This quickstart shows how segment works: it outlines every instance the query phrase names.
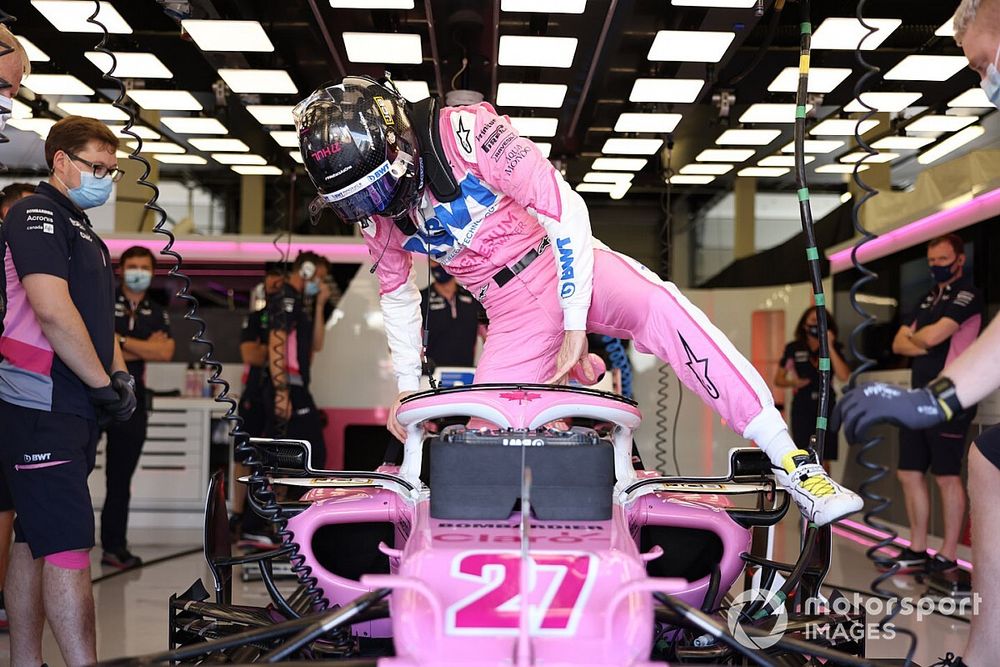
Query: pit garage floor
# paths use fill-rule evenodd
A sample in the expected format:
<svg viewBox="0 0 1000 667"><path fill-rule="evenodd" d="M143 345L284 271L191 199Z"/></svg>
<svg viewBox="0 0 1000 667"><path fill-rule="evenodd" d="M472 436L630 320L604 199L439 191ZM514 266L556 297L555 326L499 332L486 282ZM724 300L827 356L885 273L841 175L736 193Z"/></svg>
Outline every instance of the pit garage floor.
<svg viewBox="0 0 1000 667"><path fill-rule="evenodd" d="M198 576L210 587L211 577L200 550L201 530L136 530L130 534L132 550L149 563L136 571L120 573L100 566L100 550L93 550L94 594L97 612L98 656L103 659L165 650L167 641L166 604L170 594L183 592ZM919 665L929 665L949 651L958 653L964 648L969 626L966 620L932 615L917 623L915 616L898 618L897 626L918 630L920 639L914 659ZM828 583L867 591L875 570L864 554L867 545L853 535L837 529L833 537L834 553ZM797 517L790 514L776 532L774 557L781 560L794 560L798 544ZM878 639L869 642L869 657L903 657L907 647L905 635L897 635L894 640ZM235 585L236 603L264 604L267 596L259 582L243 583L237 578ZM900 595L918 598L925 589L912 577L900 576L893 583ZM47 628L43 654L50 667L64 666L52 633ZM0 664L10 664L8 638L4 633L0 638ZM959 556L968 559L967 550Z"/></svg>

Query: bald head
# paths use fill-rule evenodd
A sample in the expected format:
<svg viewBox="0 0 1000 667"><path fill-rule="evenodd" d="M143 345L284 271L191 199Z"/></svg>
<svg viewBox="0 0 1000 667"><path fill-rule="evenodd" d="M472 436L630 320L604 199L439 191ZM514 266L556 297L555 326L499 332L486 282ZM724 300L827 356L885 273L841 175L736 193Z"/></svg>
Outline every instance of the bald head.
<svg viewBox="0 0 1000 667"><path fill-rule="evenodd" d="M14 35L4 25L0 25L0 41L9 48L10 52L0 57L0 77L10 85L0 90L0 95L11 98L17 94L23 77L30 73L30 63L26 51ZM1 49L6 52L9 49Z"/></svg>
<svg viewBox="0 0 1000 667"><path fill-rule="evenodd" d="M995 62L1000 41L1000 0L962 0L954 16L955 40L962 47L971 68L984 78L989 65Z"/></svg>

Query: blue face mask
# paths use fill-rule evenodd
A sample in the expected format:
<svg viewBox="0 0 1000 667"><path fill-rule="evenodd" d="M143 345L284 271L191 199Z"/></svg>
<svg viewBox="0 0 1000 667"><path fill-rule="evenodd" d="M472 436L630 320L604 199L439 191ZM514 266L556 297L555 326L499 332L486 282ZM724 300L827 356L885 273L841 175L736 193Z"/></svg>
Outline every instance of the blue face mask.
<svg viewBox="0 0 1000 667"><path fill-rule="evenodd" d="M930 269L931 274L934 281L939 284L947 282L953 278L954 274L952 270L956 263L954 262L946 266L931 266Z"/></svg>
<svg viewBox="0 0 1000 667"><path fill-rule="evenodd" d="M1000 44L999 44L993 61L987 68L986 76L982 80L980 84L990 102L1000 110L1000 72L997 67L996 63L998 58L1000 58Z"/></svg>
<svg viewBox="0 0 1000 667"><path fill-rule="evenodd" d="M443 283L450 281L452 277L441 265L431 266L431 272L434 282Z"/></svg>
<svg viewBox="0 0 1000 667"><path fill-rule="evenodd" d="M100 206L107 202L111 192L113 183L110 177L98 179L89 171L84 171L79 169L81 176L81 184L75 188L69 188L67 194L71 201L82 210Z"/></svg>
<svg viewBox="0 0 1000 667"><path fill-rule="evenodd" d="M134 268L124 270L124 280L125 284L130 290L138 292L144 292L149 288L152 277L152 273L146 269Z"/></svg>
<svg viewBox="0 0 1000 667"><path fill-rule="evenodd" d="M310 296L316 296L319 292L319 282L310 281L305 283L304 287L304 291L305 295Z"/></svg>

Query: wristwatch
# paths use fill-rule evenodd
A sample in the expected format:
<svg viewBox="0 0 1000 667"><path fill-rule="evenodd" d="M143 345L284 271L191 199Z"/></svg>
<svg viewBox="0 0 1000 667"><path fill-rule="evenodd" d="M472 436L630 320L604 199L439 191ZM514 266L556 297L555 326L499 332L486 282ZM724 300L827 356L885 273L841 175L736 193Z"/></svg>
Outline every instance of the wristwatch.
<svg viewBox="0 0 1000 667"><path fill-rule="evenodd" d="M926 386L945 415L946 421L949 421L962 412L963 408L957 396L957 392L954 384L951 379L941 376Z"/></svg>

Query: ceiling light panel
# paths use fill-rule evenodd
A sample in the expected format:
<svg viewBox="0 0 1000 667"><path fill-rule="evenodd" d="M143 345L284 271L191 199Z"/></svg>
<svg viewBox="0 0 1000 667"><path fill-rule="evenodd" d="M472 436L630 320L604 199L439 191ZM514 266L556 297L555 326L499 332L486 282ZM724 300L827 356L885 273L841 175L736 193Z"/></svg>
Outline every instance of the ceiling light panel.
<svg viewBox="0 0 1000 667"><path fill-rule="evenodd" d="M249 52L274 52L274 47L260 23L255 21L215 20L204 20L186 19L181 22L183 29L187 32L202 51Z"/></svg>
<svg viewBox="0 0 1000 667"><path fill-rule="evenodd" d="M791 155L773 155L762 159L758 163L758 167L795 167L795 157ZM804 164L808 164L816 160L815 156L803 155Z"/></svg>
<svg viewBox="0 0 1000 667"><path fill-rule="evenodd" d="M809 69L808 86L808 92L826 94L838 87L851 73L851 68L835 68L813 67ZM797 92L799 72L797 67L789 67L782 70L767 88L769 92Z"/></svg>
<svg viewBox="0 0 1000 667"><path fill-rule="evenodd" d="M299 147L298 133L293 130L288 130L286 131L274 131L270 132L271 137L274 139L279 146L289 148L295 148Z"/></svg>
<svg viewBox="0 0 1000 667"><path fill-rule="evenodd" d="M420 64L423 58L420 34L343 32L343 39L348 58L351 62L366 63Z"/></svg>
<svg viewBox="0 0 1000 667"><path fill-rule="evenodd" d="M244 142L238 139L226 138L192 138L187 141L198 150L209 152L247 152L251 149Z"/></svg>
<svg viewBox="0 0 1000 667"><path fill-rule="evenodd" d="M505 12L548 13L580 14L584 13L586 6L586 0L501 0L501 10Z"/></svg>
<svg viewBox="0 0 1000 667"><path fill-rule="evenodd" d="M704 185L710 183L715 180L715 176L709 175L682 175L675 175L670 177L670 184L675 185Z"/></svg>
<svg viewBox="0 0 1000 667"><path fill-rule="evenodd" d="M162 136L150 128L143 126L134 126L129 129L129 132L136 135L145 140L159 140ZM134 137L125 133L124 126L113 126L109 125L108 128L118 137L122 139L134 140Z"/></svg>
<svg viewBox="0 0 1000 667"><path fill-rule="evenodd" d="M577 185L575 189L579 192L606 193L609 193L617 189L619 186L613 183L601 183L585 182Z"/></svg>
<svg viewBox="0 0 1000 667"><path fill-rule="evenodd" d="M891 152L883 152L872 154L862 151L855 151L841 157L839 161L846 164L851 164L862 161L866 164L878 164L887 163L899 158L899 154Z"/></svg>
<svg viewBox="0 0 1000 667"><path fill-rule="evenodd" d="M827 154L839 149L844 146L845 142L837 140L812 140L806 139L804 142L804 152L808 154ZM795 153L794 141L782 147L781 153Z"/></svg>
<svg viewBox="0 0 1000 667"><path fill-rule="evenodd" d="M617 138L610 138L606 140L601 153L612 154L651 155L655 153L662 147L663 139Z"/></svg>
<svg viewBox="0 0 1000 667"><path fill-rule="evenodd" d="M874 149L879 150L914 150L919 149L935 141L932 137L892 136L891 136L879 140L871 144Z"/></svg>
<svg viewBox="0 0 1000 667"><path fill-rule="evenodd" d="M815 126L809 131L811 135L822 136L853 136L859 121L851 119L829 119L823 121ZM860 133L863 135L872 129L878 126L879 120L862 120L860 123Z"/></svg>
<svg viewBox="0 0 1000 667"><path fill-rule="evenodd" d="M17 35L18 41L24 49L30 62L46 62L50 61L50 57L45 52L40 49L31 41L22 35Z"/></svg>
<svg viewBox="0 0 1000 667"><path fill-rule="evenodd" d="M294 150L289 152L290 157L299 164L303 164L304 161L299 150Z"/></svg>
<svg viewBox="0 0 1000 667"><path fill-rule="evenodd" d="M551 118L523 117L513 117L510 119L514 128L521 136L530 137L554 137L556 133L559 119Z"/></svg>
<svg viewBox="0 0 1000 667"><path fill-rule="evenodd" d="M966 67L968 63L964 56L936 55L909 55L884 75L885 80L946 81Z"/></svg>
<svg viewBox="0 0 1000 667"><path fill-rule="evenodd" d="M984 90L980 87L976 87L964 92L948 102L948 107L955 108L992 108L993 106L989 100Z"/></svg>
<svg viewBox="0 0 1000 667"><path fill-rule="evenodd" d="M757 129L753 130L739 129L731 129L726 131L715 140L717 145L738 145L761 146L769 144L781 135L781 131L776 129Z"/></svg>
<svg viewBox="0 0 1000 667"><path fill-rule="evenodd" d="M550 157L552 145L551 143L541 142L534 143L544 158L548 159Z"/></svg>
<svg viewBox="0 0 1000 667"><path fill-rule="evenodd" d="M720 162L737 163L745 161L753 157L756 151L751 149L705 149L695 159L699 162Z"/></svg>
<svg viewBox="0 0 1000 667"><path fill-rule="evenodd" d="M935 36L948 37L954 37L954 30L953 19L950 19L943 24L934 32Z"/></svg>
<svg viewBox="0 0 1000 667"><path fill-rule="evenodd" d="M47 118L13 118L7 121L7 125L20 130L34 132L44 139L47 135L50 128L55 124L55 120Z"/></svg>
<svg viewBox="0 0 1000 667"><path fill-rule="evenodd" d="M214 118L184 117L168 117L160 118L161 123L173 132L180 134L228 134L228 129L218 120Z"/></svg>
<svg viewBox="0 0 1000 667"><path fill-rule="evenodd" d="M562 106L567 90L567 86L563 84L537 84L515 83L499 83L496 102L498 106L557 108Z"/></svg>
<svg viewBox="0 0 1000 667"><path fill-rule="evenodd" d="M83 2L75 0L32 0L32 4L58 31L69 33L74 32L103 33L101 26L87 21L92 14L95 6L93 2ZM105 26L109 33L118 34L132 34L132 29L110 2L101 1L99 5L100 9L95 19Z"/></svg>
<svg viewBox="0 0 1000 667"><path fill-rule="evenodd" d="M543 67L568 68L572 66L578 42L576 37L522 36L504 35L500 37L498 63L502 66Z"/></svg>
<svg viewBox="0 0 1000 667"><path fill-rule="evenodd" d="M683 175L724 175L733 169L733 164L713 163L707 163L701 164L697 163L694 163L683 166L678 172Z"/></svg>
<svg viewBox="0 0 1000 667"><path fill-rule="evenodd" d="M37 94L44 95L93 95L95 91L73 75L61 74L32 74L23 78L22 85Z"/></svg>
<svg viewBox="0 0 1000 667"><path fill-rule="evenodd" d="M982 126L976 126L967 128L955 134L934 146L924 153L917 157L920 164L930 164L938 160L968 143L978 138L984 134L985 130Z"/></svg>
<svg viewBox="0 0 1000 667"><path fill-rule="evenodd" d="M211 153L212 159L221 164L230 165L265 165L266 161L262 156L248 153Z"/></svg>
<svg viewBox="0 0 1000 667"><path fill-rule="evenodd" d="M656 35L647 56L648 60L655 61L707 62L716 63L722 59L735 37L735 33L729 32L673 30L659 30Z"/></svg>
<svg viewBox="0 0 1000 667"><path fill-rule="evenodd" d="M185 154L154 154L153 158L162 163L169 164L202 165L207 164L207 160L200 156Z"/></svg>
<svg viewBox="0 0 1000 667"><path fill-rule="evenodd" d="M386 9L409 10L414 9L414 0L329 0L331 8L340 9Z"/></svg>
<svg viewBox="0 0 1000 667"><path fill-rule="evenodd" d="M594 171L638 171L645 167L648 160L644 158L613 158L604 157L595 159L591 168Z"/></svg>
<svg viewBox="0 0 1000 667"><path fill-rule="evenodd" d="M140 150L143 153L181 154L186 153L185 149L181 146L172 142L156 141L143 141ZM139 146L139 142L135 141L127 141L126 146L130 149L134 149Z"/></svg>
<svg viewBox="0 0 1000 667"><path fill-rule="evenodd" d="M113 75L122 78L173 78L173 73L154 54L141 52L113 52L114 62L109 54L96 51L87 51L84 56L103 73L107 73L114 65Z"/></svg>
<svg viewBox="0 0 1000 667"><path fill-rule="evenodd" d="M275 166L233 166L232 170L242 175L252 175L275 176L282 174L282 170Z"/></svg>
<svg viewBox="0 0 1000 667"><path fill-rule="evenodd" d="M248 105L247 110L254 116L257 121L263 125L294 125L294 119L292 113L293 106L289 105Z"/></svg>
<svg viewBox="0 0 1000 667"><path fill-rule="evenodd" d="M275 94L296 94L298 90L287 71L275 69L229 69L223 68L218 70L220 76L233 92L240 94L266 93Z"/></svg>
<svg viewBox="0 0 1000 667"><path fill-rule="evenodd" d="M740 170L737 174L738 176L745 177L754 177L771 178L783 176L787 174L791 171L789 168L769 167L750 167Z"/></svg>
<svg viewBox="0 0 1000 667"><path fill-rule="evenodd" d="M869 170L869 166L865 164L860 165L850 164L838 164L828 164L819 166L815 169L816 173L823 174L852 174L857 167L859 172Z"/></svg>
<svg viewBox="0 0 1000 667"><path fill-rule="evenodd" d="M68 114L93 118L100 120L111 121L126 121L130 118L127 113L115 107L109 103L71 102L60 102L57 106Z"/></svg>
<svg viewBox="0 0 1000 667"><path fill-rule="evenodd" d="M12 109L12 118L32 118L33 114L30 106L16 99L12 99L13 104Z"/></svg>
<svg viewBox="0 0 1000 667"><path fill-rule="evenodd" d="M614 127L614 132L659 133L668 133L674 131L682 118L682 114L670 113L621 113Z"/></svg>
<svg viewBox="0 0 1000 667"><path fill-rule="evenodd" d="M943 133L954 132L964 128L978 121L978 116L931 115L919 118L907 125L905 129L909 132L932 132Z"/></svg>
<svg viewBox="0 0 1000 667"><path fill-rule="evenodd" d="M404 97L411 102L416 102L427 98L431 95L427 82L414 80L394 80L393 83Z"/></svg>
<svg viewBox="0 0 1000 667"><path fill-rule="evenodd" d="M898 92L866 92L861 94L861 101L854 99L843 110L849 113L858 112L862 113L869 111L861 102L873 107L879 112L892 113L897 113L902 111L913 104L922 97L922 93Z"/></svg>
<svg viewBox="0 0 1000 667"><path fill-rule="evenodd" d="M726 8L736 9L753 7L757 4L758 0L672 0L672 5L677 6L703 7Z"/></svg>
<svg viewBox="0 0 1000 667"><path fill-rule="evenodd" d="M622 172L600 172L592 171L585 174L583 181L597 183L609 183L618 184L631 182L634 177L634 173Z"/></svg>
<svg viewBox="0 0 1000 667"><path fill-rule="evenodd" d="M856 18L831 17L826 19L814 30L811 40L811 48L815 50L853 50L864 40L861 49L867 51L876 49L880 45L901 25L902 20L893 18L866 18L865 22L877 30L873 34Z"/></svg>
<svg viewBox="0 0 1000 667"><path fill-rule="evenodd" d="M161 110L194 111L200 111L203 107L189 91L133 89L128 92L129 97L144 109Z"/></svg>
<svg viewBox="0 0 1000 667"><path fill-rule="evenodd" d="M631 102L682 103L690 103L695 101L704 86L704 79L664 79L640 78L635 81L629 98Z"/></svg>
<svg viewBox="0 0 1000 667"><path fill-rule="evenodd" d="M739 122L744 124L765 123L795 123L796 104L782 104L758 103L750 106L739 118ZM807 105L807 112L812 109L812 105Z"/></svg>

